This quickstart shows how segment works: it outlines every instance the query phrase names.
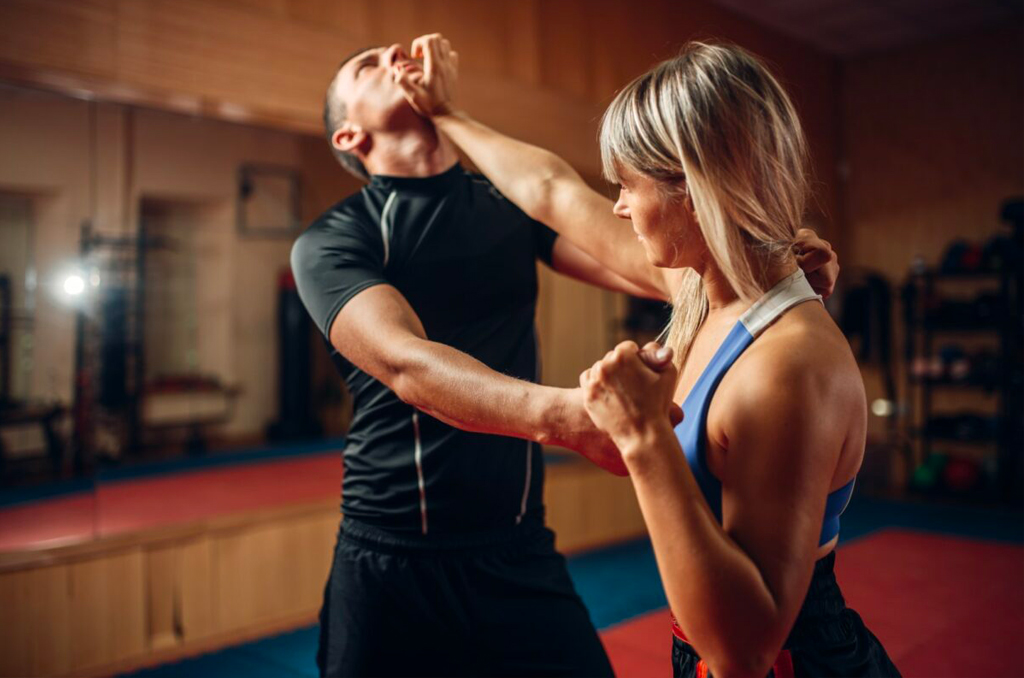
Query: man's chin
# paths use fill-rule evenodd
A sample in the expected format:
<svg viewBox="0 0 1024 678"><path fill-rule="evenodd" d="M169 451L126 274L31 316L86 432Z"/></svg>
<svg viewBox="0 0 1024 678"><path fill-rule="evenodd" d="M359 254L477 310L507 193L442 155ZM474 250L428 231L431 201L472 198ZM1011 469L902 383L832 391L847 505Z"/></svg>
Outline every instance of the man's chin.
<svg viewBox="0 0 1024 678"><path fill-rule="evenodd" d="M427 121L413 107L403 94L401 97L395 100L385 113L386 129L395 129L407 127L411 122L418 121Z"/></svg>

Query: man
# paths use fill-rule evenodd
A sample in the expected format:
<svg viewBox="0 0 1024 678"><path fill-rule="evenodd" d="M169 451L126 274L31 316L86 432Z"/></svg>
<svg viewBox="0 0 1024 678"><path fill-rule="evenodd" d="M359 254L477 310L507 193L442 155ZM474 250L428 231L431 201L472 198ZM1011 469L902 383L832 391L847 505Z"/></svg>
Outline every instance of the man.
<svg viewBox="0 0 1024 678"><path fill-rule="evenodd" d="M343 519L322 609L318 662L322 675L612 675L609 661L544 524L542 442L573 448L612 472L624 472L618 452L587 418L579 391L536 385L538 370L534 322L537 257L558 271L606 288L650 296L658 292L614 274L505 200L484 178L464 172L450 143L410 107L396 79L422 68L397 45L360 51L342 63L328 90L324 114L328 138L342 165L370 183L323 214L293 246L292 265L303 302L332 347L332 355L354 398L355 413L344 454Z"/></svg>

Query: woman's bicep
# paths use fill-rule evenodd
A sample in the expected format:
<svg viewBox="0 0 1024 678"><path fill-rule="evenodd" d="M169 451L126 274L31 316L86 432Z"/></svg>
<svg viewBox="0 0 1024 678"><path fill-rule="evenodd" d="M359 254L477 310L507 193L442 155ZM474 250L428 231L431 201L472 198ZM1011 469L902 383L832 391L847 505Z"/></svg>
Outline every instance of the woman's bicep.
<svg viewBox="0 0 1024 678"><path fill-rule="evenodd" d="M822 414L829 398L813 375L799 373L791 360L782 359L774 365L764 364L758 373L747 378L742 388L730 389L733 394L721 419L722 438L728 440L723 474L722 513L724 531L745 551L758 568L775 601L779 615L791 625L806 594L817 552L828 492L844 436L829 425L830 418ZM745 373L757 368L748 365Z"/></svg>

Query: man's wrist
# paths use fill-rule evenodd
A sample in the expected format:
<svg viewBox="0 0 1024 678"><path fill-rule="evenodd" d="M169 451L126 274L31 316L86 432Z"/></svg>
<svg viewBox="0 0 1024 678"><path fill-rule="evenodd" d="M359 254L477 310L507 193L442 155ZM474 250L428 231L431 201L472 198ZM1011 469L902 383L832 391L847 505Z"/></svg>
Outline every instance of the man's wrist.
<svg viewBox="0 0 1024 678"><path fill-rule="evenodd" d="M573 401L574 390L547 386L538 386L537 396L531 399L532 418L536 423L536 434L533 439L542 444L548 445L567 446L578 431L579 423L575 418L581 413L586 417L581 400L578 404Z"/></svg>

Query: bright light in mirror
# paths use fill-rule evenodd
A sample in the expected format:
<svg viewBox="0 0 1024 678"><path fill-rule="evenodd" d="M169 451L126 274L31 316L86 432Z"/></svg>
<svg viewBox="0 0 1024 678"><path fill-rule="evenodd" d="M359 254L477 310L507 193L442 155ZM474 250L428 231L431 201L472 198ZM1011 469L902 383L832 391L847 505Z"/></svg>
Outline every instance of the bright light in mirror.
<svg viewBox="0 0 1024 678"><path fill-rule="evenodd" d="M72 297L76 297L82 294L85 290L85 281L82 276L76 273L74 273L67 276L64 281L62 288L65 294Z"/></svg>

